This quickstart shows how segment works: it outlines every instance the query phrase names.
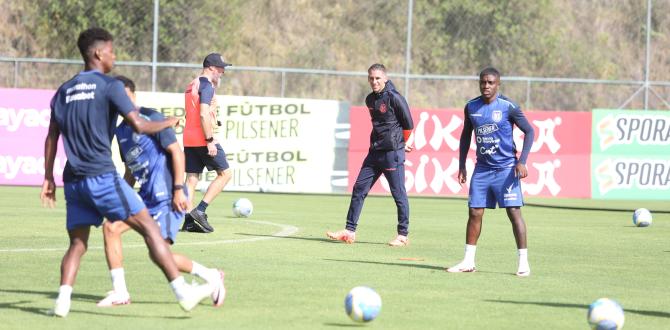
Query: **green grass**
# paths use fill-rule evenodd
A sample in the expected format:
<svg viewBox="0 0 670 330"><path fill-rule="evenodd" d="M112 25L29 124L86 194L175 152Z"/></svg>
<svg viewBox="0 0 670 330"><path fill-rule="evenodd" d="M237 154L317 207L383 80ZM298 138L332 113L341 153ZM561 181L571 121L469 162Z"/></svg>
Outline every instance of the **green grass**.
<svg viewBox="0 0 670 330"><path fill-rule="evenodd" d="M133 304L104 310L94 305L111 287L103 253L100 229L93 229L88 252L84 258L74 290L72 309L66 320L47 316L58 290L60 261L67 244L64 203L61 188L56 210L40 208L38 188L0 187L3 226L0 236L0 308L3 329L82 328L91 329L193 329L197 328L264 329L331 329L357 326L344 313L343 301L348 290L357 285L371 285L381 296L384 304L379 318L364 327L378 329L587 329L586 307L597 298L610 297L620 302L626 311L626 329L661 329L670 325L670 239L670 214L657 211L667 209L667 202L555 200L530 200L533 204L585 207L619 208L624 211L605 211L529 206L522 208L528 227L529 256L533 274L528 278L516 278L516 251L510 225L503 210L487 210L477 252L477 274L448 274L442 269L462 259L467 209L464 199L411 198L411 246L393 249L384 244L395 235L395 208L391 197L370 197L366 202L357 233L357 243L349 245L326 241L324 231L343 228L349 196L284 195L225 192L207 209L216 232L209 234L180 233L174 249L206 265L225 269L228 296L222 309L203 304L190 313L181 312L161 272L150 261L139 235L130 232L124 236L126 277ZM256 207L250 219L231 218L231 200L244 196L250 198ZM655 212L652 227L634 228L630 219L633 207L646 207ZM279 225L294 226L299 230L285 238L272 236L283 229Z"/></svg>

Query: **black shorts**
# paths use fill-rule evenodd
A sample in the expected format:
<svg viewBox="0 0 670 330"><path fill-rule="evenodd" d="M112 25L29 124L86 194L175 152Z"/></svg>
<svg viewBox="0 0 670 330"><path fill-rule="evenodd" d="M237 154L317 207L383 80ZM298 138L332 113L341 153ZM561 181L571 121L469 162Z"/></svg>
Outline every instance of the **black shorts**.
<svg viewBox="0 0 670 330"><path fill-rule="evenodd" d="M220 144L216 143L217 152L216 156L212 157L208 154L208 150L206 146L200 147L184 147L185 161L185 169L186 173L201 173L206 166L209 171L216 170L216 171L225 170L229 168L225 153Z"/></svg>

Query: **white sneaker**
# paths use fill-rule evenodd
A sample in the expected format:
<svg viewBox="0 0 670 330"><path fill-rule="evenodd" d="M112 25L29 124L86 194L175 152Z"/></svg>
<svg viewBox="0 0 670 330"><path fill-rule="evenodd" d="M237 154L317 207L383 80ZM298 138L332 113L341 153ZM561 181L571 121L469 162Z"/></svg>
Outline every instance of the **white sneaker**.
<svg viewBox="0 0 670 330"><path fill-rule="evenodd" d="M71 304L71 300L59 299L57 299L55 303L55 308L54 306L53 314L60 317L64 317L63 318L67 316L69 312Z"/></svg>
<svg viewBox="0 0 670 330"><path fill-rule="evenodd" d="M224 280L225 274L222 270L218 270L220 277L216 282L210 283L214 288L211 296L215 307L219 307L223 304L226 294L226 290L224 284Z"/></svg>
<svg viewBox="0 0 670 330"><path fill-rule="evenodd" d="M97 304L98 307L110 307L119 305L123 305L130 304L130 297L128 292L123 292L109 291L104 299L100 300Z"/></svg>
<svg viewBox="0 0 670 330"><path fill-rule="evenodd" d="M209 284L203 284L199 285L188 285L183 297L179 301L181 308L185 311L190 311L198 305L200 301L207 297L212 295L213 291L213 287Z"/></svg>
<svg viewBox="0 0 670 330"><path fill-rule="evenodd" d="M470 263L463 261L458 264L454 266L447 268L446 271L451 273L472 272L476 272L476 268L474 264L475 263Z"/></svg>
<svg viewBox="0 0 670 330"><path fill-rule="evenodd" d="M520 277L525 277L529 276L531 272L530 269L529 265L526 263L527 264L519 265L516 275Z"/></svg>

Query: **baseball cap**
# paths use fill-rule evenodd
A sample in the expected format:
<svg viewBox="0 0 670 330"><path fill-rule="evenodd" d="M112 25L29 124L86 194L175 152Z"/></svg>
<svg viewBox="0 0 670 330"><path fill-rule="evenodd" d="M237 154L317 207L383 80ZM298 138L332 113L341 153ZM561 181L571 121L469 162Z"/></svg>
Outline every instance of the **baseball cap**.
<svg viewBox="0 0 670 330"><path fill-rule="evenodd" d="M203 67L209 67L211 66L223 68L229 66L233 65L229 63L226 63L222 55L218 53L212 53L208 55L204 59L203 63Z"/></svg>

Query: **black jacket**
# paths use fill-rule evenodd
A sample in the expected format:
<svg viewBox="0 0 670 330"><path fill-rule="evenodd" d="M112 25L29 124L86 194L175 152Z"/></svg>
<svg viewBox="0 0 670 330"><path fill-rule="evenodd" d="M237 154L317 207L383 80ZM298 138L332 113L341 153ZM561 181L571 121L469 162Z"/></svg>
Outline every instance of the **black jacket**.
<svg viewBox="0 0 670 330"><path fill-rule="evenodd" d="M405 99L396 89L389 79L382 91L378 93L370 93L365 100L367 106L370 113L373 127L370 137L370 150L397 150L405 147L405 142L403 136L403 130L409 130L413 129L413 122L408 105Z"/></svg>

